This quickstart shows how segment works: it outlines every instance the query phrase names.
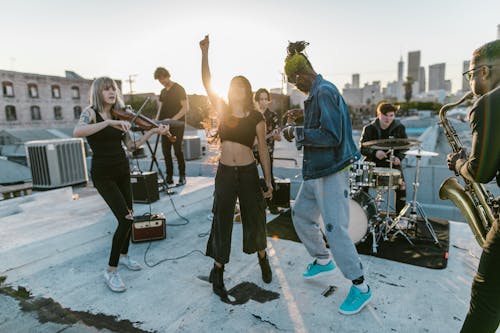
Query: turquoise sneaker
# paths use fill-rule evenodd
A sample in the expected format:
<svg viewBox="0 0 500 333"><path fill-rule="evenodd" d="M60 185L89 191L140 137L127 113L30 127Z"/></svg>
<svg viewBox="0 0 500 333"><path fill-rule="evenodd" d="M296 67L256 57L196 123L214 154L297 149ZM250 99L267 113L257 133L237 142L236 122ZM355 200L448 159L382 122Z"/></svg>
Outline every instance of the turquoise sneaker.
<svg viewBox="0 0 500 333"><path fill-rule="evenodd" d="M339 308L339 312L345 315L352 315L357 313L361 311L364 306L368 304L372 296L371 290L369 286L366 293L361 292L355 285L351 286L349 294Z"/></svg>
<svg viewBox="0 0 500 333"><path fill-rule="evenodd" d="M332 260L327 264L326 265L322 265L318 264L316 258L312 263L307 266L306 270L303 274L303 277L306 279L314 278L320 275L328 275L332 273L332 272L335 268L335 266Z"/></svg>

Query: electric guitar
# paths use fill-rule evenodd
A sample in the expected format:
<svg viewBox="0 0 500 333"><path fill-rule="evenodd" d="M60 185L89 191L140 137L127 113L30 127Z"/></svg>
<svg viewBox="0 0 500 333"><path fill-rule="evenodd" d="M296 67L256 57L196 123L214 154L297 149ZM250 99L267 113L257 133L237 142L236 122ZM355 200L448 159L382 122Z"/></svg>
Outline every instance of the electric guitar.
<svg viewBox="0 0 500 333"><path fill-rule="evenodd" d="M268 139L272 137L276 134L277 134L281 133L282 127L279 127L266 134L265 139L266 143ZM257 138L256 138L253 146L253 150L257 151L258 144L257 142Z"/></svg>

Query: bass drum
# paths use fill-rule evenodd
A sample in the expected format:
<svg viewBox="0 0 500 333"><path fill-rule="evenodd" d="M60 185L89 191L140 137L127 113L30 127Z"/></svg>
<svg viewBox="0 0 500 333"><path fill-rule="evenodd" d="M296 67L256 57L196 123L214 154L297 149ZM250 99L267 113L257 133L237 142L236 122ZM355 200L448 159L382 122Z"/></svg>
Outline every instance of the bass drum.
<svg viewBox="0 0 500 333"><path fill-rule="evenodd" d="M359 190L352 195L350 201L350 217L348 229L348 232L354 244L357 244L363 240L367 234L368 230L369 224L372 218L376 216L377 212L376 204L373 198L367 193L361 190Z"/></svg>

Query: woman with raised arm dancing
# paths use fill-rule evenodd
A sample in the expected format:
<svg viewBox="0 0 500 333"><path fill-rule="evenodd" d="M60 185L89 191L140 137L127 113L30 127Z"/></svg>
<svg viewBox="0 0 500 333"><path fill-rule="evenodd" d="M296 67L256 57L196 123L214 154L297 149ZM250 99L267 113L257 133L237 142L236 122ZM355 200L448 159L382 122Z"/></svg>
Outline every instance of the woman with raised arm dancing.
<svg viewBox="0 0 500 333"><path fill-rule="evenodd" d="M209 279L213 286L213 290L224 302L229 300L223 280L224 265L229 262L234 212L236 199L239 198L243 229L243 251L249 254L257 252L263 281L269 284L273 278L267 255L265 250L267 245L266 230L265 198L270 198L272 194L270 163L269 155L265 138L266 126L262 114L256 110L253 103L251 86L248 80L242 76L235 76L230 82L227 105L211 88L211 76L208 61L209 38L208 34L200 43L202 55L202 80L211 104L216 108L220 118L218 133L221 143L221 154L215 181L215 189L213 209L214 214L210 236L208 241L206 254L215 260L214 266L210 273ZM252 148L256 136L267 189L263 192L259 184L259 178L256 164Z"/></svg>
<svg viewBox="0 0 500 333"><path fill-rule="evenodd" d="M128 256L128 250L133 219L132 194L130 184L130 176L129 163L122 145L123 140L128 150L134 150L144 144L146 140L155 133L169 134L169 127L164 125L150 130L135 143L127 132L131 125L128 121L118 120L113 117L113 110L121 109L125 107L119 90L115 81L107 77L100 77L93 82L90 90L90 105L82 113L73 133L75 137L86 137L93 152L91 167L91 174L94 186L105 201L117 219L118 225L114 233L108 267L104 274L106 284L113 292L124 292L126 288L117 270L118 262L131 270L140 270L142 266Z"/></svg>

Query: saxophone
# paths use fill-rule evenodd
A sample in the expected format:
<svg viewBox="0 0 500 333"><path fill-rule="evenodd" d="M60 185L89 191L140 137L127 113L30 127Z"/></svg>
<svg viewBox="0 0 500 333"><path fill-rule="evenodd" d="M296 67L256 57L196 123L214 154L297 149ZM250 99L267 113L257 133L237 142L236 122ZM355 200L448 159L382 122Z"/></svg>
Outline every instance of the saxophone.
<svg viewBox="0 0 500 333"><path fill-rule="evenodd" d="M487 233L491 227L495 218L494 213L495 209L494 207L495 203L493 195L481 184L474 182L462 177L466 187L460 185L456 177L450 177L441 184L439 191L439 197L443 200L451 200L455 206L459 209L469 225L478 243L482 247L485 241ZM465 95L457 102L444 105L439 111L440 125L444 130L445 134L453 152L457 153L463 146L455 130L451 125L446 117L446 112L473 97L473 93L470 92Z"/></svg>

